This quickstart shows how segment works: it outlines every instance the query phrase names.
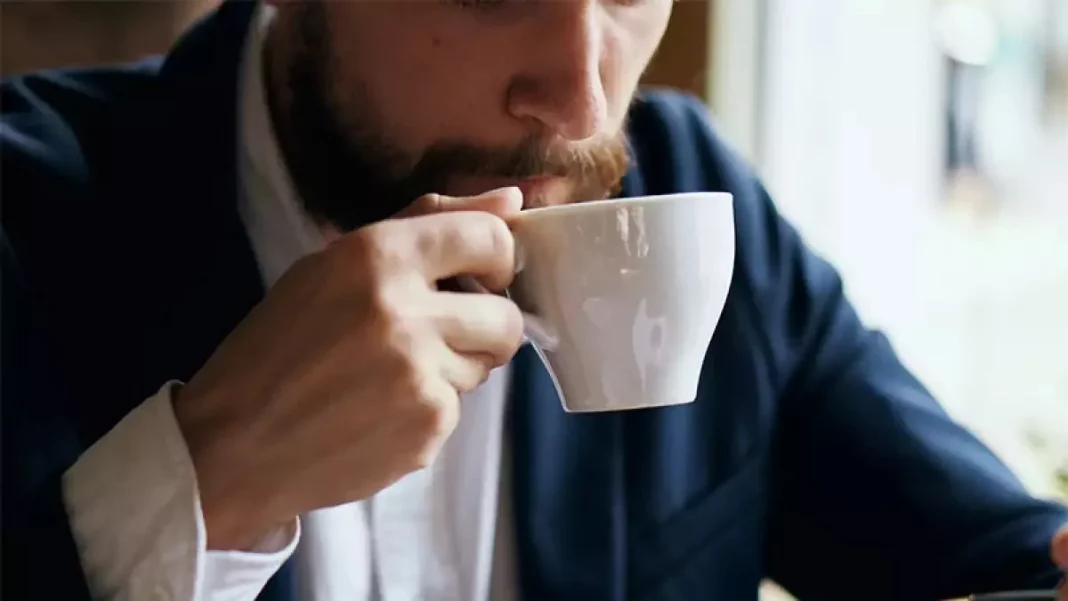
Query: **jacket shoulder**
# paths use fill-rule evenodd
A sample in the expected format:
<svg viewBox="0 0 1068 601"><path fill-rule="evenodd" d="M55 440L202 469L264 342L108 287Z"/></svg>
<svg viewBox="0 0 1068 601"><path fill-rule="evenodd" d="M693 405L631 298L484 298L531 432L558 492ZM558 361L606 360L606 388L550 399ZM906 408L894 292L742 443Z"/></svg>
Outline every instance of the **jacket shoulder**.
<svg viewBox="0 0 1068 601"><path fill-rule="evenodd" d="M660 194L691 191L733 191L748 175L746 165L721 136L714 125L709 107L692 95L668 89L648 89L637 96L628 115L628 130L632 153L647 194Z"/></svg>
<svg viewBox="0 0 1068 601"><path fill-rule="evenodd" d="M5 148L11 135L27 135L50 126L64 125L76 134L88 133L94 121L114 115L118 108L140 101L156 87L162 59L154 58L134 63L106 67L46 70L5 78L0 83L0 120ZM95 126L107 125L99 122Z"/></svg>
<svg viewBox="0 0 1068 601"><path fill-rule="evenodd" d="M0 86L0 107L5 118L15 114L24 113L33 108L43 108L42 103L61 109L65 107L86 106L86 102L100 103L142 90L157 78L163 58L155 57L130 63L97 67L51 69L4 77Z"/></svg>
<svg viewBox="0 0 1068 601"><path fill-rule="evenodd" d="M0 85L0 170L4 175L0 182L4 202L3 227L17 253L32 238L41 238L41 232L85 226L95 213L92 200L104 165L114 164L117 151L125 146L123 132L130 131L136 107L143 107L156 89L159 60L149 60L134 64L104 68L43 71L5 79Z"/></svg>
<svg viewBox="0 0 1068 601"><path fill-rule="evenodd" d="M142 62L105 68L52 70L32 73L4 79L0 85L0 148L5 164L52 170L50 176L84 176L85 162L84 154L91 149L96 138L107 137L108 130L118 125L124 109L141 101L153 90L158 76L159 59L151 59Z"/></svg>

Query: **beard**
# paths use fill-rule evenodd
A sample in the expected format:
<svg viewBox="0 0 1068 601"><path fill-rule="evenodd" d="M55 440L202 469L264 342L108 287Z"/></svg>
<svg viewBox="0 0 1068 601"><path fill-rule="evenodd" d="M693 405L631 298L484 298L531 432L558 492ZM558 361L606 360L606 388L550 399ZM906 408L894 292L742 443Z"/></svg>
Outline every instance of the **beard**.
<svg viewBox="0 0 1068 601"><path fill-rule="evenodd" d="M461 140L440 140L417 154L400 149L377 124L381 122L359 88L340 96L339 73L330 44L329 21L319 1L302 2L293 51L280 73L288 102L280 102L277 86L271 80L271 69L266 70L268 99L280 139L282 151L304 209L316 222L345 232L394 216L420 196L433 192L447 194L447 183L457 177L483 177L513 180L550 175L568 180L572 193L567 202L602 199L617 192L629 165L629 149L624 132L576 143L553 141L542 133L533 133L509 147L490 147ZM525 207L547 203L546 199L526 198Z"/></svg>

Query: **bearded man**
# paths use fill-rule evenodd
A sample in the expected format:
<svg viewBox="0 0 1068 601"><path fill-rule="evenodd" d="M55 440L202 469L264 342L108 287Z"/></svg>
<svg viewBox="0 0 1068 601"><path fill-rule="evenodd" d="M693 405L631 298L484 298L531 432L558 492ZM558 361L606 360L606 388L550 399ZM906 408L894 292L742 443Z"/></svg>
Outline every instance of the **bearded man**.
<svg viewBox="0 0 1068 601"><path fill-rule="evenodd" d="M1055 587L1068 557L1065 507L1033 499L985 446L952 421L900 363L883 336L863 328L831 267L812 253L777 212L755 175L722 143L700 103L679 94L636 89L671 14L671 0L460 0L228 3L189 32L165 58L132 65L32 74L3 83L3 567L6 598L145 601L662 600L755 600L761 580L771 577L804 599L937 599L979 591ZM512 280L515 248L506 220L524 207L697 190L734 194L738 257L729 298L706 358L697 400L689 405L633 412L567 416L534 352L522 346L522 315L505 296L460 293L445 283L469 275L500 291Z"/></svg>

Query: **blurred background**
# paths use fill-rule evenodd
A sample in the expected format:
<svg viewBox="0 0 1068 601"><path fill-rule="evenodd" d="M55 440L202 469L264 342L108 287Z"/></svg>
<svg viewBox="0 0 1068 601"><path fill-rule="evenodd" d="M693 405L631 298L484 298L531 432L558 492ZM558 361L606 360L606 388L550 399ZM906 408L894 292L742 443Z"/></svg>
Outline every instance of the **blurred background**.
<svg viewBox="0 0 1068 601"><path fill-rule="evenodd" d="M722 130L761 173L783 212L793 220L810 244L841 269L849 293L867 323L888 333L903 359L947 407L1000 454L1036 494L1068 500L1068 0L679 0L667 37L647 77L649 83L683 88L706 99ZM119 60L165 50L188 23L216 5L217 0L14 2L0 1L0 69L5 75L42 67Z"/></svg>
<svg viewBox="0 0 1068 601"><path fill-rule="evenodd" d="M783 211L792 218L811 244L840 267L850 295L868 323L887 332L904 360L954 415L992 446L1036 493L1068 500L1068 0L721 0L726 20L714 29L728 39L717 40L710 96L724 125L758 167ZM731 51L750 46L755 76L745 108L731 87L739 77ZM728 41L747 22L755 40Z"/></svg>

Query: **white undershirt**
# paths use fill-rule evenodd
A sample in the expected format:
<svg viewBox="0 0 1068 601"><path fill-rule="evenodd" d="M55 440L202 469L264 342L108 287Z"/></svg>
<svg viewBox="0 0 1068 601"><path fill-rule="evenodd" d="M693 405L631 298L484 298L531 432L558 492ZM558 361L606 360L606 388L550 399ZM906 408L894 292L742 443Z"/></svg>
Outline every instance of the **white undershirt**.
<svg viewBox="0 0 1068 601"><path fill-rule="evenodd" d="M193 468L171 408L170 383L137 408L91 448L64 475L64 500L94 598L130 601L253 601L268 579L295 552L300 601L509 601L516 598L510 520L504 514L498 530L498 506L507 509L508 473L502 461L502 431L508 374L499 368L482 387L464 397L460 423L432 466L400 480L369 500L311 512L296 523L267 537L253 552L208 552ZM241 70L239 94L239 208L265 284L268 288L300 257L323 248L323 237L301 209L278 147L267 107L261 61L263 41L274 17L274 8L261 5L253 21Z"/></svg>

